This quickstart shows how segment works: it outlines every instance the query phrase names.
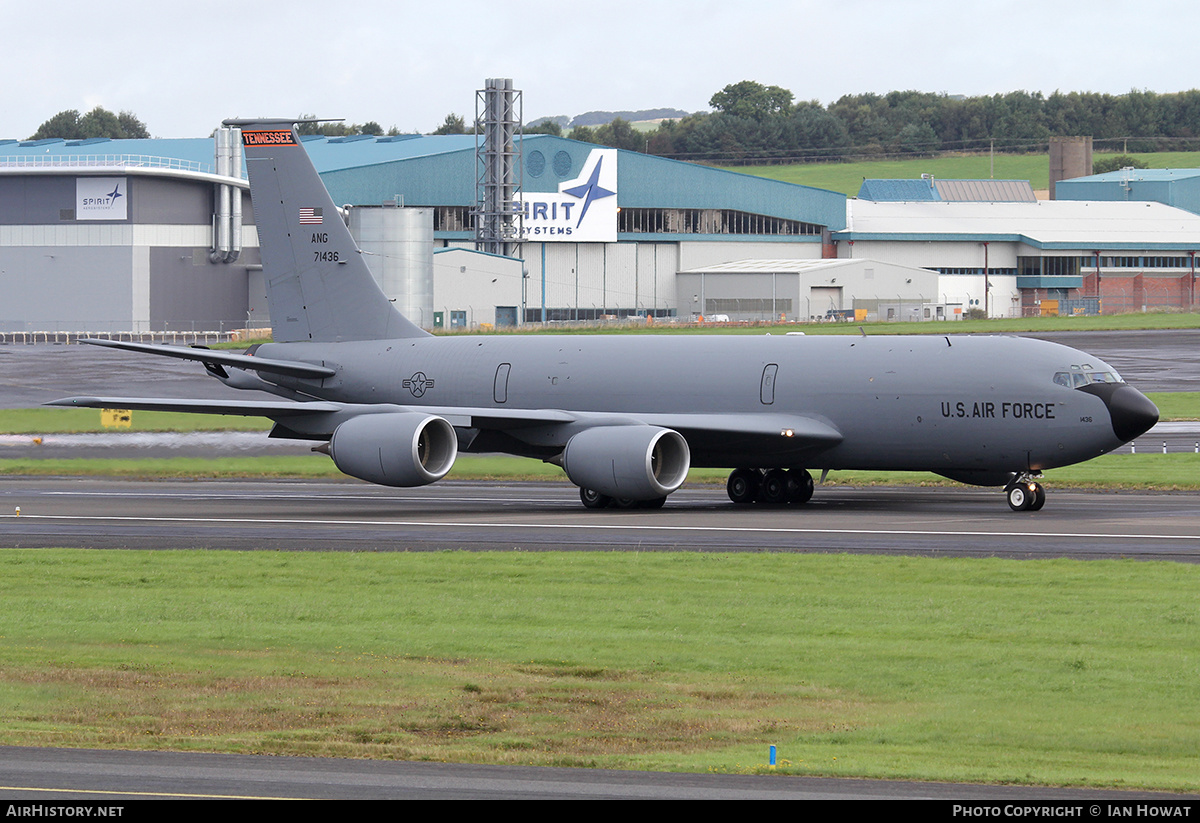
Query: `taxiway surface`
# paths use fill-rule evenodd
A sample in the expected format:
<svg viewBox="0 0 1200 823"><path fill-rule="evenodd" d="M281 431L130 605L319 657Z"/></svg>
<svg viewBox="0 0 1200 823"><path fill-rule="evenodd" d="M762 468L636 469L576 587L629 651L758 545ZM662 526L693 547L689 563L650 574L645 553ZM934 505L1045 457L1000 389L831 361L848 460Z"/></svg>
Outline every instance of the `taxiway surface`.
<svg viewBox="0 0 1200 823"><path fill-rule="evenodd" d="M45 803L47 799L102 802L106 805L141 799L547 799L834 800L867 799L984 800L1028 803L1042 801L1085 803L1104 799L1117 804L1139 799L1182 800L1182 796L1159 793L1088 789L903 782L787 776L657 773L594 769L503 766L168 752L132 752L0 747L0 782L5 800Z"/></svg>
<svg viewBox="0 0 1200 823"><path fill-rule="evenodd" d="M996 490L962 488L871 488L819 487L812 501L803 507L744 507L731 504L722 488L684 489L672 495L663 510L586 510L570 484L444 482L418 489L394 490L356 482L279 481L145 482L104 479L10 478L0 485L0 547L181 548L366 551L435 550L551 550L859 552L908 555L1168 559L1192 563L1200 557L1200 496L1192 494L1075 492L1053 489L1043 511L1014 514Z"/></svg>

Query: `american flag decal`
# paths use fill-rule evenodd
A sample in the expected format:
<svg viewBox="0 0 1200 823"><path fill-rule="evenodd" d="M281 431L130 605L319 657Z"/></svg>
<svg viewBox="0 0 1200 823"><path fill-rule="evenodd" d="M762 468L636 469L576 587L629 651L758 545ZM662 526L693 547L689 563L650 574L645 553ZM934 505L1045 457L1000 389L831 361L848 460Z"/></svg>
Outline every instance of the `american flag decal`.
<svg viewBox="0 0 1200 823"><path fill-rule="evenodd" d="M323 221L322 208L306 207L300 207L299 212L299 221L301 225L320 225Z"/></svg>

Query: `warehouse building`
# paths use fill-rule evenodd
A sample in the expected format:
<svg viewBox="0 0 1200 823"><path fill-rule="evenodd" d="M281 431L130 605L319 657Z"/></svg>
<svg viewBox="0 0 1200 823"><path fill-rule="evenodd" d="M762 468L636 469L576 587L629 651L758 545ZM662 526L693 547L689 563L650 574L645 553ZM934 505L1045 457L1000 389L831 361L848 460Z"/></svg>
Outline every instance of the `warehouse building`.
<svg viewBox="0 0 1200 823"><path fill-rule="evenodd" d="M1059 181L1056 187L1056 196L1058 200L1125 202L1156 202L1200 214L1200 169L1139 169L1127 168L1111 172Z"/></svg>
<svg viewBox="0 0 1200 823"><path fill-rule="evenodd" d="M1200 247L1200 216L1161 203L1030 201L1020 181L873 181L852 201L841 194L543 135L519 139L518 241L508 257L476 251L474 222L480 176L474 136L308 137L303 142L384 289L406 315L429 329L629 317L811 320L863 311L869 319L953 319L974 308L1000 317L1049 310L1057 300L1063 311L1192 305L1195 299L1195 250ZM258 244L236 134L184 140L0 141L0 332L156 333L269 326ZM820 261L855 261L842 270Z"/></svg>
<svg viewBox="0 0 1200 823"><path fill-rule="evenodd" d="M568 321L631 316L670 317L679 314L675 277L680 270L748 258L818 259L832 255L831 233L845 227L845 197L841 194L544 135L526 135L521 141L521 231L525 238L516 253L525 263L522 280L510 284L497 306L514 307L525 321ZM363 204L389 201L433 209L433 241L438 249L475 247L474 215L477 178L474 137L412 137L381 148L382 139L357 138L305 141L336 202ZM439 282L438 311L462 311L475 295L474 287Z"/></svg>
<svg viewBox="0 0 1200 823"><path fill-rule="evenodd" d="M386 290L433 282L412 304L394 293L401 308L428 327L533 320L580 320L638 315L664 318L678 315L675 274L682 269L750 258L815 259L833 255L832 233L845 227L844 195L538 134L521 140L524 241L516 248L522 267L470 253L451 266L443 251L475 249L474 217L478 178L474 136L404 136L307 137L303 142L336 202L353 206L346 216L374 267L394 267L400 273L376 271ZM213 139L188 140L6 141L0 144L0 272L6 296L0 311L0 330L155 331L267 324L266 309L256 235L240 158L222 160ZM414 210L429 226L414 229ZM222 247L221 231L234 237ZM108 197L108 211L94 207Z"/></svg>
<svg viewBox="0 0 1200 823"><path fill-rule="evenodd" d="M943 275L938 288L944 302L986 309L989 316L1014 316L1044 313L1082 313L1140 311L1150 308L1186 309L1196 303L1195 251L1200 248L1200 215L1157 202L1120 202L1104 200L1033 201L1020 197L1003 198L994 188L995 199L943 199L935 195L918 200L911 197L931 190L926 181L895 181L917 186L871 187L875 200L860 198L848 202L847 228L834 234L839 257L877 259L931 269ZM1058 186L1060 193L1076 181L1061 181ZM899 199L886 199L894 191Z"/></svg>
<svg viewBox="0 0 1200 823"><path fill-rule="evenodd" d="M256 243L245 245L241 222L250 212L245 181L229 176L233 148L225 144L221 161L215 159L214 140L82 140L0 141L0 331L144 332L152 330L228 328L247 325L249 272L259 265Z"/></svg>

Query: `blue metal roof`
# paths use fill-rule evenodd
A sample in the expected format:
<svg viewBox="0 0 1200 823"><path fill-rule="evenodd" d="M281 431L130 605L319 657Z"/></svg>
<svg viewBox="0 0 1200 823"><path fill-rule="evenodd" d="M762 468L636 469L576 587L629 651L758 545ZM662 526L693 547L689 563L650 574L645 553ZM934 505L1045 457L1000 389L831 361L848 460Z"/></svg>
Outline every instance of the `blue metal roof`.
<svg viewBox="0 0 1200 823"><path fill-rule="evenodd" d="M886 202L940 201L941 198L929 179L865 179L857 195L857 199Z"/></svg>
<svg viewBox="0 0 1200 823"><path fill-rule="evenodd" d="M856 199L878 202L1036 202L1036 197L1028 181L1023 180L971 179L936 179L932 177L924 177L920 179L864 179Z"/></svg>
<svg viewBox="0 0 1200 823"><path fill-rule="evenodd" d="M428 206L468 206L476 203L475 135L409 136L378 137L358 135L349 137L305 136L303 144L337 203L376 204L399 196L405 204ZM621 150L618 165L618 198L622 207L731 209L820 225L835 231L845 228L845 196L839 193ZM63 141L59 139L0 144L0 163L6 157L62 159L72 157L150 157L182 162L199 171L214 172L214 140L210 138ZM594 145L550 135L527 135L523 142L525 192L557 192L559 184L577 177Z"/></svg>
<svg viewBox="0 0 1200 823"><path fill-rule="evenodd" d="M1200 169L1128 169L1056 182L1056 199L1063 200L1121 201L1158 202L1200 214Z"/></svg>
<svg viewBox="0 0 1200 823"><path fill-rule="evenodd" d="M1071 182L1121 182L1126 180L1139 181L1167 181L1200 177L1200 169L1133 169L1131 170L1120 170L1077 178L1067 181L1060 181L1060 183Z"/></svg>

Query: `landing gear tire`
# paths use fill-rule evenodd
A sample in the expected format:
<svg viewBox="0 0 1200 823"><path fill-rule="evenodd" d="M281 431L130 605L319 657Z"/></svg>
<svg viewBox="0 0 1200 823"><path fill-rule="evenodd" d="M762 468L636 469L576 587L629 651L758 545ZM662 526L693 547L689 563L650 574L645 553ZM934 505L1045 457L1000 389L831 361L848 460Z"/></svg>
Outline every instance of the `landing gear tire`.
<svg viewBox="0 0 1200 823"><path fill-rule="evenodd" d="M762 502L768 505L784 505L789 501L790 491L788 473L781 469L770 469L763 477L761 484L759 498Z"/></svg>
<svg viewBox="0 0 1200 823"><path fill-rule="evenodd" d="M1041 483L1029 481L1015 482L1004 490L1004 497L1008 498L1008 507L1014 511L1037 511L1046 504L1046 493Z"/></svg>
<svg viewBox="0 0 1200 823"><path fill-rule="evenodd" d="M664 506L667 496L663 496L640 501L639 507L645 509L652 509L650 510L660 509Z"/></svg>
<svg viewBox="0 0 1200 823"><path fill-rule="evenodd" d="M612 498L597 491L590 489L581 487L579 492L581 501L586 508L593 509L602 509L607 507L613 502Z"/></svg>
<svg viewBox="0 0 1200 823"><path fill-rule="evenodd" d="M727 493L732 502L742 505L751 504L757 499L761 476L758 471L751 469L737 469L730 474L727 483Z"/></svg>
<svg viewBox="0 0 1200 823"><path fill-rule="evenodd" d="M1021 480L1008 485L1005 489L1006 498L1009 506L1014 511L1038 511L1044 506L1046 499L1046 493L1041 484L1031 480Z"/></svg>
<svg viewBox="0 0 1200 823"><path fill-rule="evenodd" d="M815 484L811 474L805 469L793 469L788 472L789 502L794 505L801 505L807 503L813 496Z"/></svg>
<svg viewBox="0 0 1200 823"><path fill-rule="evenodd" d="M1006 496L1008 504L1013 511L1023 511L1028 509L1033 499L1033 495L1030 494L1028 488L1023 484L1016 484L1006 488Z"/></svg>
<svg viewBox="0 0 1200 823"><path fill-rule="evenodd" d="M1039 483L1033 483L1032 485L1034 492L1034 498L1029 507L1029 511L1038 511L1044 506L1046 499L1046 493L1043 486Z"/></svg>

